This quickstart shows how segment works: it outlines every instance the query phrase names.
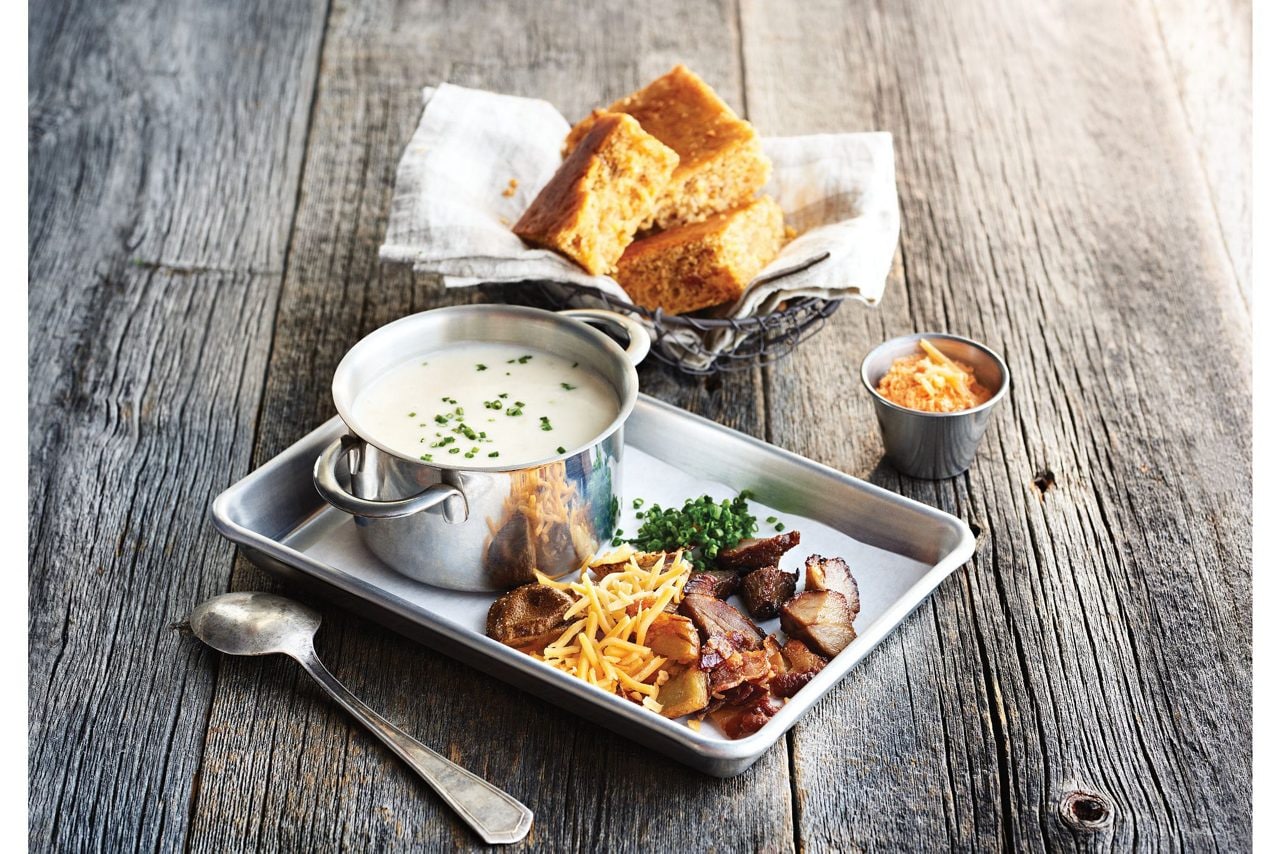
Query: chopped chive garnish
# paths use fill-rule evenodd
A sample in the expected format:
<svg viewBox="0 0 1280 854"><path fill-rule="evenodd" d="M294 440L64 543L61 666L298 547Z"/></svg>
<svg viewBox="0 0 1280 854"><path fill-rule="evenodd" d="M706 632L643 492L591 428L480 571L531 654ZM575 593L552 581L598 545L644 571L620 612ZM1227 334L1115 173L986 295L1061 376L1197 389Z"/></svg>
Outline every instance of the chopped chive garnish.
<svg viewBox="0 0 1280 854"><path fill-rule="evenodd" d="M507 409L505 414L509 416L518 416L522 415L522 409L517 406L514 406Z"/></svg>
<svg viewBox="0 0 1280 854"><path fill-rule="evenodd" d="M571 368L577 368L579 364L580 363L575 361L571 366Z"/></svg>
<svg viewBox="0 0 1280 854"><path fill-rule="evenodd" d="M562 454L566 453L566 450L564 446L558 446L556 450L557 454Z"/></svg>
<svg viewBox="0 0 1280 854"><path fill-rule="evenodd" d="M453 454L455 454L460 453L461 449L457 447L454 447L449 449L448 453Z"/></svg>
<svg viewBox="0 0 1280 854"><path fill-rule="evenodd" d="M615 531L615 536L621 536L623 533L623 529L619 528Z"/></svg>
<svg viewBox="0 0 1280 854"><path fill-rule="evenodd" d="M525 364L534 357L531 355L524 355L515 360L520 364Z"/></svg>
<svg viewBox="0 0 1280 854"><path fill-rule="evenodd" d="M496 451L488 453L488 457L493 458L495 458L499 457L499 452Z"/></svg>
<svg viewBox="0 0 1280 854"><path fill-rule="evenodd" d="M508 393L500 393L497 398L504 399L508 398Z"/></svg>
<svg viewBox="0 0 1280 854"><path fill-rule="evenodd" d="M416 412L409 412L408 415L408 417L416 417Z"/></svg>
<svg viewBox="0 0 1280 854"><path fill-rule="evenodd" d="M421 460L430 462L432 459L432 454L425 453L420 456Z"/></svg>
<svg viewBox="0 0 1280 854"><path fill-rule="evenodd" d="M477 362L476 367L476 371L484 371L488 369L487 365L482 364Z"/></svg>
<svg viewBox="0 0 1280 854"><path fill-rule="evenodd" d="M575 390L577 387L566 382L562 382L560 385L564 390L568 391Z"/></svg>
<svg viewBox="0 0 1280 854"><path fill-rule="evenodd" d="M733 499L717 502L707 495L685 501L681 508L664 508L653 503L640 515L643 521L635 537L627 541L646 551L672 551L677 548L687 548L691 563L698 569L706 569L721 550L753 535L757 529L757 524L746 503L748 495L745 491Z"/></svg>
<svg viewBox="0 0 1280 854"><path fill-rule="evenodd" d="M780 520L775 516L770 516L766 518L766 522L770 524L775 524Z"/></svg>
<svg viewBox="0 0 1280 854"><path fill-rule="evenodd" d="M780 522L774 526L775 531L780 532L785 531L786 525Z"/></svg>
<svg viewBox="0 0 1280 854"><path fill-rule="evenodd" d="M642 507L645 503L643 498L638 497L633 500L632 505L634 509L638 509Z"/></svg>
<svg viewBox="0 0 1280 854"><path fill-rule="evenodd" d="M544 431L551 431L553 428L547 416L540 416L540 429Z"/></svg>

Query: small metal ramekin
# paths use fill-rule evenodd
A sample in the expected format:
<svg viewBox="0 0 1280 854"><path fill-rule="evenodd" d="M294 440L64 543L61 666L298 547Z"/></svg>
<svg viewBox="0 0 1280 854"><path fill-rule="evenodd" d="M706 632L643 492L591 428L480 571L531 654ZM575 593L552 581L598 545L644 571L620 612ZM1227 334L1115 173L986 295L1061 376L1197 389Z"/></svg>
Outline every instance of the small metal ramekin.
<svg viewBox="0 0 1280 854"><path fill-rule="evenodd" d="M872 396L888 461L903 474L926 479L941 479L953 477L967 470L972 463L994 407L1005 397L1010 384L1008 368L1000 356L980 343L963 337L944 333L916 333L891 339L873 349L864 359L861 369L862 382ZM926 338L948 357L972 367L978 382L994 392L990 399L977 407L953 413L923 412L900 406L887 400L875 390L896 358L922 353L917 342Z"/></svg>

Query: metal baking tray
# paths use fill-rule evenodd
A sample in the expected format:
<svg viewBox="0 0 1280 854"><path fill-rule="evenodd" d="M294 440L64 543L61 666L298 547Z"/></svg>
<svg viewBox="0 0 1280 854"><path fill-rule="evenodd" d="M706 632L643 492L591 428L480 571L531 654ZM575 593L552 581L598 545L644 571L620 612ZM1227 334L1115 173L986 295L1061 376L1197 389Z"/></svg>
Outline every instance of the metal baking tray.
<svg viewBox="0 0 1280 854"><path fill-rule="evenodd" d="M706 492L720 499L749 488L762 525L769 514L801 532L801 545L783 560L784 569L802 565L804 555L814 552L846 558L859 584L863 607L854 624L859 636L755 734L735 740L723 735L708 719L698 731L598 689L486 637L483 620L495 594L451 592L414 582L390 570L361 545L352 518L324 503L313 486L311 472L316 456L345 429L337 416L219 495L211 509L216 530L242 547L251 561L289 581L301 583L395 630L708 774L724 777L739 774L760 757L974 552L974 538L968 526L957 518L643 395L626 425L622 477L624 518L635 496L670 504L673 496L691 497ZM777 631L777 620L760 623L768 631Z"/></svg>

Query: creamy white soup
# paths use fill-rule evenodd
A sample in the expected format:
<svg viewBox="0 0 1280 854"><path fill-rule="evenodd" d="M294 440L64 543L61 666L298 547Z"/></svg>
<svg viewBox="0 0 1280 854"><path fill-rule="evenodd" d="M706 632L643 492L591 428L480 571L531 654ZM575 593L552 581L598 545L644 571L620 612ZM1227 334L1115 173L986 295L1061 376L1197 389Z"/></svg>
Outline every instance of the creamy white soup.
<svg viewBox="0 0 1280 854"><path fill-rule="evenodd" d="M513 466L557 456L594 440L618 416L619 402L611 387L586 365L524 346L467 342L405 361L377 379L356 397L352 415L366 436L403 455L459 467Z"/></svg>

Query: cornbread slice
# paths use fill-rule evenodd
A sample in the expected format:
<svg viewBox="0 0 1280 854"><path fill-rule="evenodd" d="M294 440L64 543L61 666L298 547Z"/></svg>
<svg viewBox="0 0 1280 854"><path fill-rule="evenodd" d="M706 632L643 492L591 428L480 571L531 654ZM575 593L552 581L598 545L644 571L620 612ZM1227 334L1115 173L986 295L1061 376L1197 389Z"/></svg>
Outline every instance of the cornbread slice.
<svg viewBox="0 0 1280 854"><path fill-rule="evenodd" d="M643 130L638 122L629 115L617 113L600 116L513 227L513 232L529 243L553 249L574 260L594 276L609 272L627 247L641 223L650 215L656 198L665 189L679 160L675 152Z"/></svg>
<svg viewBox="0 0 1280 854"><path fill-rule="evenodd" d="M716 92L684 65L677 66L642 89L615 102L605 110L597 110L574 127L565 141L565 152L571 151L602 116L620 112L634 116L643 128L679 154L680 162L665 192L659 198L652 216L640 228L665 228L705 220L709 215L742 205L755 196L768 180L771 166L753 126L738 117Z"/></svg>
<svg viewBox="0 0 1280 854"><path fill-rule="evenodd" d="M650 309L662 308L668 314L682 314L737 299L751 280L776 256L784 241L783 211L771 197L765 196L734 210L717 214L702 222L670 229L632 243L618 262L616 278L634 302Z"/></svg>

